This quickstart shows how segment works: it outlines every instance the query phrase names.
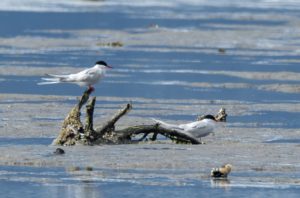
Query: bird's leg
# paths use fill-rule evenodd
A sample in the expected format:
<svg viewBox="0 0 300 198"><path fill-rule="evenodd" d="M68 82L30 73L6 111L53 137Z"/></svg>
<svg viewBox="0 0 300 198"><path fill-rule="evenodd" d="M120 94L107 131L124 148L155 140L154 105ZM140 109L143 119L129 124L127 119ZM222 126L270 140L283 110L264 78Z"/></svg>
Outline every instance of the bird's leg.
<svg viewBox="0 0 300 198"><path fill-rule="evenodd" d="M96 89L92 86L90 84L88 87L88 91L91 92L92 92Z"/></svg>

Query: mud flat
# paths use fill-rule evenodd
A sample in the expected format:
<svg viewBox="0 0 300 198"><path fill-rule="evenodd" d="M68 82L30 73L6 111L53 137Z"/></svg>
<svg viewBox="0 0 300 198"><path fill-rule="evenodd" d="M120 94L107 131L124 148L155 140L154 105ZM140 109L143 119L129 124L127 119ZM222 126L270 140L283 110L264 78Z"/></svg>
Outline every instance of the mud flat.
<svg viewBox="0 0 300 198"><path fill-rule="evenodd" d="M299 70L299 3L292 1L229 1L174 1L170 2L152 1L142 4L138 1L125 2L121 1L52 1L13 1L2 0L0 4L0 25L6 27L0 33L0 197L54 197L58 195L69 197L132 197L149 196L161 197L173 195L177 197L198 196L217 196L240 197L246 194L250 197L269 196L281 196L298 197L300 190L300 160L298 156L300 145L299 115L300 109ZM213 113L224 107L228 114L228 122L217 129L214 135L203 138L204 145L188 145L176 144L161 137L157 143L148 141L141 144L63 147L65 155L54 155L55 147L50 145L59 132L63 120L84 90L76 86L66 84L47 86L37 86L44 73L66 73L79 71L100 59L104 59L115 67L96 88L97 102L95 112L95 126L105 122L115 111L128 102L133 103L134 109L117 123L122 128L132 125L152 123L151 117L174 123L188 122L200 115ZM209 176L211 168L220 166L225 163L233 164L233 170L227 180L212 180ZM12 26L7 26L7 16Z"/></svg>
<svg viewBox="0 0 300 198"><path fill-rule="evenodd" d="M57 147L49 145L58 133L63 117L72 105L72 97L58 96L41 96L7 95L1 106L9 106L14 111L2 111L1 115L7 117L2 120L0 143L0 150L2 154L0 158L2 183L12 182L21 185L25 182L32 184L31 189L36 185L42 186L42 189L59 189L64 192L66 186L73 185L83 189L81 182L89 182L88 188L92 188L90 193L100 193L99 187L113 190L117 184L121 186L133 185L137 190L142 186L147 186L154 189L168 188L172 186L180 192L184 190L182 196L205 193L203 189L210 189L211 193L222 194L222 190L214 193L214 189L224 189L230 195L240 195L242 189L254 193L283 193L288 189L291 197L299 191L299 178L300 164L297 151L300 147L299 130L276 127L281 123L248 123L248 127L242 127L243 123L228 123L217 130L215 135L202 138L207 143L203 145L182 145L171 142L162 138L156 144L149 141L141 144L125 145L83 146L62 147L66 153L62 155L52 154ZM120 120L120 127L141 123L147 124L153 122L148 117L154 117L161 114L188 118L195 107L181 103L177 100L153 100L138 98L130 98L136 104L132 112ZM254 108L251 104L235 104L234 100L227 103L218 102L212 105L210 101L193 100L184 102L195 105L200 112L210 111L220 106L226 107L233 116L249 115L249 109ZM123 98L99 97L98 119L100 123L122 105ZM234 167L228 179L224 181L215 181L210 179L209 175L211 168L230 162ZM265 111L271 107L267 105L257 104L255 109ZM45 113L41 107L51 107L51 111ZM286 104L277 104L276 107L286 109ZM185 194L184 188L191 189L189 193ZM16 109L29 109L17 113ZM239 112L233 111L238 107ZM157 109L153 109L154 103ZM13 119L16 115L19 119Z"/></svg>

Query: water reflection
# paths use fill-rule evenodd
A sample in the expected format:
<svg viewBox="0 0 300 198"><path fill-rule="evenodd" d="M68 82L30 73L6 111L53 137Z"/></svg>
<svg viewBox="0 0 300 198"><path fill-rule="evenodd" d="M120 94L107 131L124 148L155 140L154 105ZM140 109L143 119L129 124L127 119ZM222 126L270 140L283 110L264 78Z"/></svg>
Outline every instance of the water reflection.
<svg viewBox="0 0 300 198"><path fill-rule="evenodd" d="M211 182L211 187L214 188L222 188L226 190L229 190L231 188L230 185L230 180L227 178L214 178L210 180Z"/></svg>
<svg viewBox="0 0 300 198"><path fill-rule="evenodd" d="M52 187L47 186L46 188L42 188L47 196L47 197L52 198L64 197L65 198L87 198L85 197L92 198L98 198L103 197L101 193L99 192L101 191L100 188L95 185L96 184L85 182L81 182L83 183L75 184L69 184L61 186L50 186Z"/></svg>

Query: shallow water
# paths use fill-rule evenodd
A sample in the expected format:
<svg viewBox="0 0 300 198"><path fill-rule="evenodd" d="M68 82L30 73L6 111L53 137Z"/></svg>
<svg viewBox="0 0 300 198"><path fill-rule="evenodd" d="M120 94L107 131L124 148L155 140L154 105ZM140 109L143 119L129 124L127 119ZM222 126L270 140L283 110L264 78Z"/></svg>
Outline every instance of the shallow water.
<svg viewBox="0 0 300 198"><path fill-rule="evenodd" d="M56 197L60 196L67 197L135 197L143 196L148 197L176 196L174 197L199 196L212 196L233 197L247 193L251 197L256 197L270 195L277 197L284 196L287 192L290 197L297 197L300 187L298 186L275 185L270 183L261 182L257 183L252 182L236 181L236 176L229 180L223 179L219 180L199 179L173 179L169 178L170 171L161 171L157 172L141 170L96 170L90 171L82 170L70 172L60 168L39 168L2 166L0 169L0 182L3 189L2 193L8 197L16 197L20 196L31 197ZM179 172L175 171L174 174L184 174L189 171ZM150 177L146 177L143 175L149 175ZM138 177L143 174L142 178ZM98 175L96 178L94 175Z"/></svg>
<svg viewBox="0 0 300 198"><path fill-rule="evenodd" d="M245 193L250 196L295 197L299 192L299 175L293 174L300 171L300 162L296 154L299 149L299 132L300 92L298 84L300 80L299 55L299 3L295 1L280 2L259 0L235 1L183 1L179 0L168 2L152 0L142 4L138 1L125 2L121 0L107 1L82 1L78 0L52 1L4 1L0 2L0 26L0 51L0 151L5 154L0 158L1 172L1 194L10 197L46 197L81 197L158 196L173 195L177 197L198 196L218 196L239 197ZM99 59L105 60L114 67L103 81L96 86L97 106L95 111L96 123L101 123L127 102L132 102L134 107L131 113L119 121L119 127L152 122L149 118L153 117L176 123L193 120L199 115L216 113L221 107L225 107L229 115L227 124L213 136L204 138L207 144L194 147L178 146L163 139L158 144L91 148L67 148L68 155L52 157L55 148L49 146L58 133L62 120L84 89L68 84L41 86L36 85L45 73L63 73L76 72L91 65ZM224 163L232 163L235 168L229 183L214 184L207 176L211 168ZM68 172L64 167L77 166L83 168L90 164L96 170L91 173L85 171L80 175ZM110 47L106 43L121 41L124 47ZM95 159L85 152L102 155ZM167 173L160 171L162 167L167 169ZM186 170L187 165L194 171ZM75 162L79 154L81 159Z"/></svg>

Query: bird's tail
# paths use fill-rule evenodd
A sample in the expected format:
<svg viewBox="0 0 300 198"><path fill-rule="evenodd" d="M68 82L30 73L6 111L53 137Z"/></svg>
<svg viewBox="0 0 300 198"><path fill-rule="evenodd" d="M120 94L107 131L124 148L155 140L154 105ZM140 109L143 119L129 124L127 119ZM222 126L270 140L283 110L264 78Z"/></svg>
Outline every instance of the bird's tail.
<svg viewBox="0 0 300 198"><path fill-rule="evenodd" d="M63 75L49 74L44 74L48 77L52 77L48 79L52 79L55 78L58 79L63 79L68 77L70 75Z"/></svg>
<svg viewBox="0 0 300 198"><path fill-rule="evenodd" d="M42 78L43 82L36 83L39 85L55 84L59 83L63 80L60 80L65 77L63 76L58 75L46 74L46 76L52 77L50 78Z"/></svg>
<svg viewBox="0 0 300 198"><path fill-rule="evenodd" d="M41 85L54 84L61 83L58 81L44 81L46 82L41 82L37 83L37 85Z"/></svg>

